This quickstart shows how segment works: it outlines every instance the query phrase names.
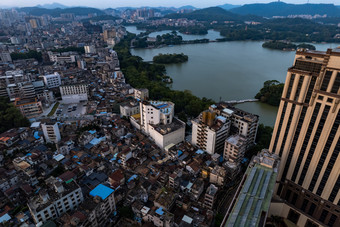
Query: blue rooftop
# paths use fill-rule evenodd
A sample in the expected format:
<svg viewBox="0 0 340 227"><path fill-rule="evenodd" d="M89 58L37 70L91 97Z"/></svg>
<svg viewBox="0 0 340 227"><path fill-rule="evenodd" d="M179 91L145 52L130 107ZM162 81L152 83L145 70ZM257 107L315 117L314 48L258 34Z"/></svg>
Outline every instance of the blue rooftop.
<svg viewBox="0 0 340 227"><path fill-rule="evenodd" d="M94 197L97 196L101 197L104 200L111 194L115 191L114 190L108 187L101 184L100 184L90 192L90 195Z"/></svg>
<svg viewBox="0 0 340 227"><path fill-rule="evenodd" d="M89 133L91 134L95 134L96 132L96 130L90 130Z"/></svg>
<svg viewBox="0 0 340 227"><path fill-rule="evenodd" d="M184 153L180 150L178 150L178 157L182 155Z"/></svg>
<svg viewBox="0 0 340 227"><path fill-rule="evenodd" d="M163 215L164 214L164 210L163 212L162 207L159 207L155 212L160 215Z"/></svg>
<svg viewBox="0 0 340 227"><path fill-rule="evenodd" d="M132 180L133 180L137 178L137 175L133 174L135 175L133 175L129 178L128 183Z"/></svg>
<svg viewBox="0 0 340 227"><path fill-rule="evenodd" d="M40 132L36 131L34 133L34 137L35 139L39 139L40 138L39 133Z"/></svg>
<svg viewBox="0 0 340 227"><path fill-rule="evenodd" d="M199 150L196 151L196 154L203 154L204 152L204 151L199 149Z"/></svg>

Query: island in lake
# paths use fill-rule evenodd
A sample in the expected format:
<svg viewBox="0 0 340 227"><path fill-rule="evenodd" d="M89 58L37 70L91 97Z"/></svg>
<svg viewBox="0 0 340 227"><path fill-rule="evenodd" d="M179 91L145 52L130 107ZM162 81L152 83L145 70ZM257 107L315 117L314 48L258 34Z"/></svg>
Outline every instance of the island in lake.
<svg viewBox="0 0 340 227"><path fill-rule="evenodd" d="M304 43L296 45L296 44L288 42L278 41L270 41L263 43L262 47L271 49L284 50L295 50L301 48L312 50L313 50L317 49L313 45Z"/></svg>
<svg viewBox="0 0 340 227"><path fill-rule="evenodd" d="M184 53L179 54L173 53L175 54L160 54L156 56L153 57L153 61L154 63L163 64L170 64L179 63L183 63L187 61L188 61L188 56L183 54Z"/></svg>

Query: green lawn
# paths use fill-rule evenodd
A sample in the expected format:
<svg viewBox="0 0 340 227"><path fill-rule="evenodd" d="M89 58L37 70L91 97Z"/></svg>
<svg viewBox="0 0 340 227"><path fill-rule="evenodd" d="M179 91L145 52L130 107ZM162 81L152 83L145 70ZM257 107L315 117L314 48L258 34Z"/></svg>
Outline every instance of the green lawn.
<svg viewBox="0 0 340 227"><path fill-rule="evenodd" d="M56 111L60 103L58 101L54 106L50 112L47 116L49 117L53 115Z"/></svg>

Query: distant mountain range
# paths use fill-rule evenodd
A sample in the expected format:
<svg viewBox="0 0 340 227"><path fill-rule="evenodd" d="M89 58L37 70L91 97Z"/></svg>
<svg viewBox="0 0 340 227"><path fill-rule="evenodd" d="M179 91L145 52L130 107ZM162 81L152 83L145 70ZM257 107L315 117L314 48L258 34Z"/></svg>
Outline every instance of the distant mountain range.
<svg viewBox="0 0 340 227"><path fill-rule="evenodd" d="M60 9L71 8L69 7L59 3L57 3L53 2L55 3L41 5L37 5L36 7L48 9L53 9L60 8Z"/></svg>
<svg viewBox="0 0 340 227"><path fill-rule="evenodd" d="M190 5L183 6L178 8L172 7L145 7L148 8L153 8L157 13L161 11L163 15L169 13L166 17L171 18L184 18L209 21L243 20L261 20L261 17L286 16L293 15L301 15L305 14L310 15L317 15L315 14L323 15L327 14L330 17L340 17L340 6L336 6L332 4L289 4L282 2L271 2L273 3L261 4L247 4L242 6L227 4L221 5L217 7L211 7L203 9L198 9ZM137 7L122 7L114 9L109 8L104 10L88 7L70 7L57 3L53 3L51 4L39 5L35 7L28 7L18 8L19 11L22 11L35 16L40 16L44 14L48 14L52 16L57 17L64 13L71 13L82 16L96 13L98 16L106 14L105 12L114 11L123 11L128 9L133 10L137 9ZM194 10L193 12L181 14L182 13L172 13L182 9L189 10Z"/></svg>
<svg viewBox="0 0 340 227"><path fill-rule="evenodd" d="M167 18L175 19L182 18L186 18L191 20L206 21L213 22L211 21L216 21L220 22L225 21L240 21L238 22L249 20L255 20L260 21L264 20L264 18L252 15L242 15L236 14L218 7L208 7L210 8L201 9L193 11L194 12L179 14L180 13L175 13L164 16Z"/></svg>
<svg viewBox="0 0 340 227"><path fill-rule="evenodd" d="M315 15L317 14L322 15L327 14L327 16L340 17L340 8L332 4L289 4L282 2L274 2L266 4L247 4L240 7L234 8L229 11L238 14L244 15L251 14L264 17L282 16L297 15L307 14L308 15Z"/></svg>
<svg viewBox="0 0 340 227"><path fill-rule="evenodd" d="M227 4L223 4L225 5L221 5L217 6L219 7L226 10L230 10L234 8L241 7L241 5L237 5Z"/></svg>

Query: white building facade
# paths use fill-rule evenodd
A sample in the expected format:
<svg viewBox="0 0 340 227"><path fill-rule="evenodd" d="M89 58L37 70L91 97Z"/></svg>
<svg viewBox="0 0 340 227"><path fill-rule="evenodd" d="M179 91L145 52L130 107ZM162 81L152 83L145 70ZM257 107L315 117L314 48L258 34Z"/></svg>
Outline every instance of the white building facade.
<svg viewBox="0 0 340 227"><path fill-rule="evenodd" d="M54 74L46 75L43 76L44 81L45 85L49 88L53 88L58 87L61 85L61 78L59 73L55 72Z"/></svg>
<svg viewBox="0 0 340 227"><path fill-rule="evenodd" d="M88 86L85 84L76 84L74 85L66 85L60 86L60 92L64 103L78 103L82 101L87 101L88 99Z"/></svg>

